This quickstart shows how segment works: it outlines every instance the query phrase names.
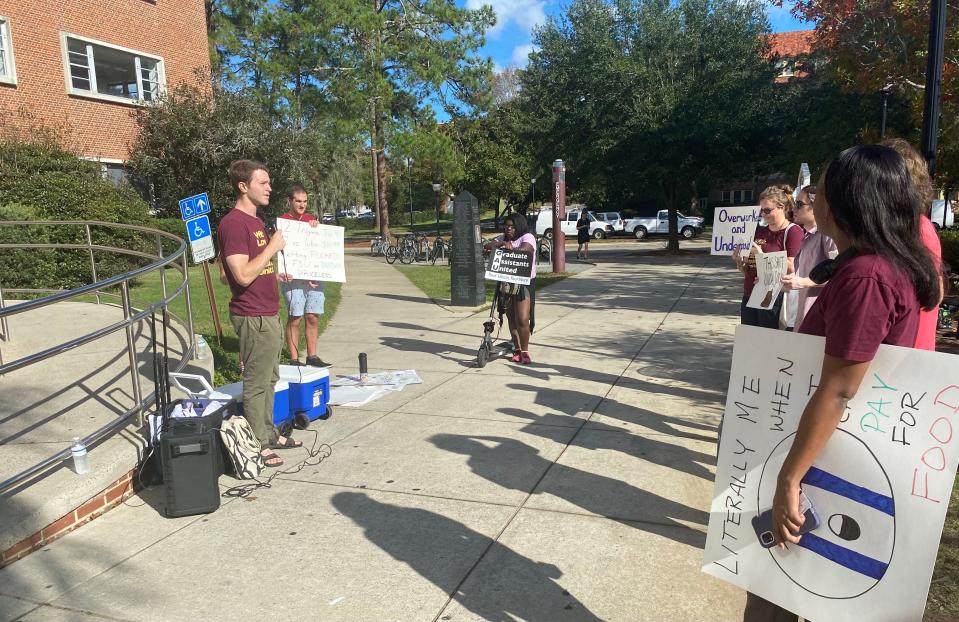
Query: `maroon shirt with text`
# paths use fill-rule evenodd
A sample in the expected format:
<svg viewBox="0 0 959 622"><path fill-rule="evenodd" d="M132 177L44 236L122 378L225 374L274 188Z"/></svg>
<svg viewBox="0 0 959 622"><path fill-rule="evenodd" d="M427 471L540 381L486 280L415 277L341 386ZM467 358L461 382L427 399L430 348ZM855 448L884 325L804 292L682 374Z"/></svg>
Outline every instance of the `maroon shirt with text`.
<svg viewBox="0 0 959 622"><path fill-rule="evenodd" d="M235 279L225 259L232 255L247 255L251 260L263 252L269 241L264 224L259 218L249 215L238 209L234 208L223 217L218 227L218 238L220 255L232 295L229 307L231 314L242 316L268 316L277 315L279 308L279 299L276 274L271 260L249 286L243 287Z"/></svg>
<svg viewBox="0 0 959 622"><path fill-rule="evenodd" d="M881 344L913 347L918 327L920 306L913 285L907 276L898 270L885 259L875 254L857 255L843 263L824 287L817 300L805 317L798 331L802 333L826 337L825 354L837 358L859 362L871 361Z"/></svg>

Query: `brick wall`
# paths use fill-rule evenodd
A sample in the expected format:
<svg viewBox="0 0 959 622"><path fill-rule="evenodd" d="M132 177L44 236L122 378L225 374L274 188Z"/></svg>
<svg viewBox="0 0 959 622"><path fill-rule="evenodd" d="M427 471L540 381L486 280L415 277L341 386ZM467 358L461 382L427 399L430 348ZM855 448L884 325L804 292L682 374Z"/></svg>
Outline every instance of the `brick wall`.
<svg viewBox="0 0 959 622"><path fill-rule="evenodd" d="M85 503L37 532L0 553L0 567L6 566L96 518L134 494L135 469L129 472Z"/></svg>
<svg viewBox="0 0 959 622"><path fill-rule="evenodd" d="M209 62L204 3L200 0L0 0L0 15L8 18L15 60L17 82L15 86L0 84L0 107L12 111L25 107L45 124L67 128L69 141L83 156L125 159L137 130L131 114L136 105L103 101L67 94L60 33L65 32L163 58L167 87L186 81L193 82L196 69L209 71Z"/></svg>

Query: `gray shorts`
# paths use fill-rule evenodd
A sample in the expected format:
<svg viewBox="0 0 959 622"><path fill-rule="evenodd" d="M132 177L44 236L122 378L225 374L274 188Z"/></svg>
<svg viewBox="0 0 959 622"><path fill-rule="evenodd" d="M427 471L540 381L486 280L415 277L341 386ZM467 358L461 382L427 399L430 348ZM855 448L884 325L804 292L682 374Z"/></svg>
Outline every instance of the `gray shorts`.
<svg viewBox="0 0 959 622"><path fill-rule="evenodd" d="M289 283L280 283L288 308L288 315L292 317L299 317L308 314L324 314L325 302L325 296L322 282L317 282L316 288L311 288L306 280L295 280Z"/></svg>

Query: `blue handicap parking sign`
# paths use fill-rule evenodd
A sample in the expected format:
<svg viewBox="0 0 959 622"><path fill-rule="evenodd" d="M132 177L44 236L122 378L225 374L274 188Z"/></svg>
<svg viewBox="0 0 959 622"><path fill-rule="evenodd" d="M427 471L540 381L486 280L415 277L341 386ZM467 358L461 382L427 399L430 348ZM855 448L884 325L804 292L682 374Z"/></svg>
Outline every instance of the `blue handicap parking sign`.
<svg viewBox="0 0 959 622"><path fill-rule="evenodd" d="M181 213L182 219L186 221L197 217L201 215L210 213L211 209L210 202L207 193L203 193L179 200L179 206Z"/></svg>
<svg viewBox="0 0 959 622"><path fill-rule="evenodd" d="M208 216L205 215L186 222L187 233L190 241L194 242L203 238L211 236L211 230Z"/></svg>

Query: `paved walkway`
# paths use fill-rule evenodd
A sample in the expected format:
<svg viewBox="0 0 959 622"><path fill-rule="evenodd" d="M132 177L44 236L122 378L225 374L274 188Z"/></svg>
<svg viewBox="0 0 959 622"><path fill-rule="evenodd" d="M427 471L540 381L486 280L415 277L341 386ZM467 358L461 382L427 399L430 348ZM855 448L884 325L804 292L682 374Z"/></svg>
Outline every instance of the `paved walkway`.
<svg viewBox="0 0 959 622"><path fill-rule="evenodd" d="M158 514L163 491L153 490L0 572L0 620L234 620L239 619L375 621L384 620L734 620L741 616L743 593L699 572L715 462L716 429L722 409L738 303L736 273L723 261L706 256L654 257L615 250L593 255L598 266L540 292L530 367L497 360L481 370L472 365L486 315L439 308L381 259L350 256L342 306L322 338L320 354L335 365L334 373L355 373L357 352L367 352L372 370L416 368L425 382L357 409L338 408L332 419L313 426L333 452L323 463L281 476L246 499L227 499L215 514L167 520Z"/></svg>

